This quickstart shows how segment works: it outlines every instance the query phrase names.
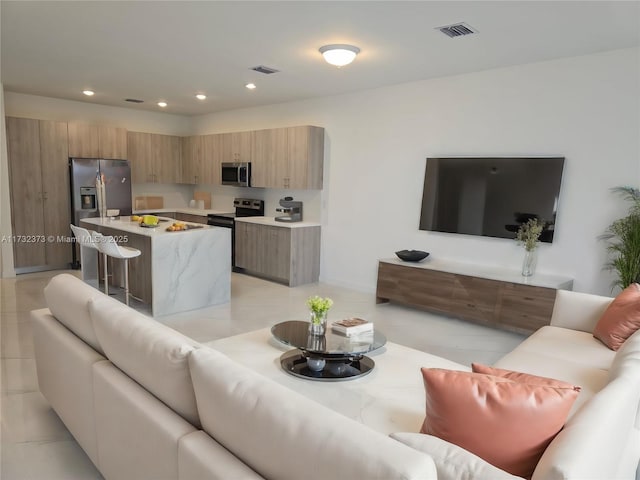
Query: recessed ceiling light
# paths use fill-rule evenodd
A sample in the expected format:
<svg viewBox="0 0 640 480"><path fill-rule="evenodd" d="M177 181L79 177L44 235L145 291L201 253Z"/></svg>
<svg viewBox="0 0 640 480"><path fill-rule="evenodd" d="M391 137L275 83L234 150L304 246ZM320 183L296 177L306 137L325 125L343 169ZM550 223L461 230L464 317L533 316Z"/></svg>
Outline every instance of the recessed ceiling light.
<svg viewBox="0 0 640 480"><path fill-rule="evenodd" d="M168 104L166 102L162 101L161 101L157 103L158 106L164 108L165 106L166 108Z"/></svg>
<svg viewBox="0 0 640 480"><path fill-rule="evenodd" d="M196 98L199 100L205 100L207 98L206 95L202 94L196 94Z"/></svg>
<svg viewBox="0 0 640 480"><path fill-rule="evenodd" d="M319 50L322 54L326 62L332 65L339 67L350 64L355 59L356 55L360 52L360 48L351 45L342 44L323 45Z"/></svg>
<svg viewBox="0 0 640 480"><path fill-rule="evenodd" d="M82 93L87 96L92 96L96 93L92 90L86 89L85 91L84 89Z"/></svg>
<svg viewBox="0 0 640 480"><path fill-rule="evenodd" d="M245 85L246 88L252 90L257 88L255 84L251 83L249 83Z"/></svg>

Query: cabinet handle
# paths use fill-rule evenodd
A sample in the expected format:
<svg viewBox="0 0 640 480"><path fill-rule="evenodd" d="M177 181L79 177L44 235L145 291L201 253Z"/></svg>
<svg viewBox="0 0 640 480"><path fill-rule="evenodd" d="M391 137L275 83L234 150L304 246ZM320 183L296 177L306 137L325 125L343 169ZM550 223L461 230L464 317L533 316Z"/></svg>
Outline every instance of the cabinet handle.
<svg viewBox="0 0 640 480"><path fill-rule="evenodd" d="M48 192L44 191L43 194L43 200L48 200Z"/></svg>
<svg viewBox="0 0 640 480"><path fill-rule="evenodd" d="M194 176L194 183L196 183L197 185L199 176L195 175L197 176Z"/></svg>

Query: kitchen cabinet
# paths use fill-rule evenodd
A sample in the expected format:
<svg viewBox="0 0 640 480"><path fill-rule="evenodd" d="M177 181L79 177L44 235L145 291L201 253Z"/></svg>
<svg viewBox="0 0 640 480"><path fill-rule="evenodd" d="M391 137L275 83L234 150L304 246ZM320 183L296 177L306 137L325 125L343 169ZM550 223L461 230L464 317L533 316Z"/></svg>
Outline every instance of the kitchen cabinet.
<svg viewBox="0 0 640 480"><path fill-rule="evenodd" d="M294 127L262 130L254 132L253 141L252 172L252 185L257 187L303 189L322 189L324 146L324 128L309 126Z"/></svg>
<svg viewBox="0 0 640 480"><path fill-rule="evenodd" d="M68 153L70 157L91 158L120 159L127 159L127 131L123 128L86 124L74 122L68 123Z"/></svg>
<svg viewBox="0 0 640 480"><path fill-rule="evenodd" d="M297 227L275 226L236 220L235 233L236 267L243 269L247 273L274 280L291 286L295 286L318 281L319 275L320 247L320 226Z"/></svg>
<svg viewBox="0 0 640 480"><path fill-rule="evenodd" d="M205 142L203 136L190 136L182 138L182 161L181 178L180 183L189 184L197 184L201 183L203 167L204 147Z"/></svg>
<svg viewBox="0 0 640 480"><path fill-rule="evenodd" d="M379 261L376 296L378 303L391 301L457 317L491 326L523 333L530 333L549 323L552 315L557 289L572 289L573 281L569 278L538 274L535 278L527 277L528 284L520 283L521 279L520 272L487 268L477 269L477 267L443 261L409 264L392 259Z"/></svg>
<svg viewBox="0 0 640 480"><path fill-rule="evenodd" d="M11 216L13 235L14 265L18 274L42 269L67 268L71 260L71 246L65 239L70 237L69 220L70 211L68 161L68 139L66 123L22 118L7 117L6 120L11 202Z"/></svg>
<svg viewBox="0 0 640 480"><path fill-rule="evenodd" d="M221 147L222 151L220 157L220 162L252 162L253 137L254 133L253 131L247 131L245 132L236 132L221 134Z"/></svg>
<svg viewBox="0 0 640 480"><path fill-rule="evenodd" d="M177 183L181 176L181 156L182 142L181 137L140 132L127 132L127 139L128 157L130 161L133 183Z"/></svg>
<svg viewBox="0 0 640 480"><path fill-rule="evenodd" d="M186 213L176 212L175 217L177 221L189 222L193 223L204 224L206 225L208 221L208 217L203 215L185 214Z"/></svg>

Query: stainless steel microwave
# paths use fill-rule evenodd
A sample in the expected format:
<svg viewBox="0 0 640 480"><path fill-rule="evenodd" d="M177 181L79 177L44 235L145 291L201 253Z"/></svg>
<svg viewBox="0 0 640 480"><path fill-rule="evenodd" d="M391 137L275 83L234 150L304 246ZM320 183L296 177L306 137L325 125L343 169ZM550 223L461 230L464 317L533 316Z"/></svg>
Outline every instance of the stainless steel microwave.
<svg viewBox="0 0 640 480"><path fill-rule="evenodd" d="M248 187L250 186L251 170L251 162L238 162L236 163L221 163L221 181L222 185L227 185Z"/></svg>

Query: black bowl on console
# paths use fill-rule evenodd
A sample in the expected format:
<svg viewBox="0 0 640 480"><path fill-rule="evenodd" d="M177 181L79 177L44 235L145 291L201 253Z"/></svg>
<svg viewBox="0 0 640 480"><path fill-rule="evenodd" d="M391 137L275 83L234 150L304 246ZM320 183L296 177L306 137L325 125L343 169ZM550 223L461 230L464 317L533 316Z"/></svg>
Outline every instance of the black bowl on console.
<svg viewBox="0 0 640 480"><path fill-rule="evenodd" d="M428 252L417 250L403 250L395 252L395 253L401 260L409 262L418 262L424 259L429 256Z"/></svg>

